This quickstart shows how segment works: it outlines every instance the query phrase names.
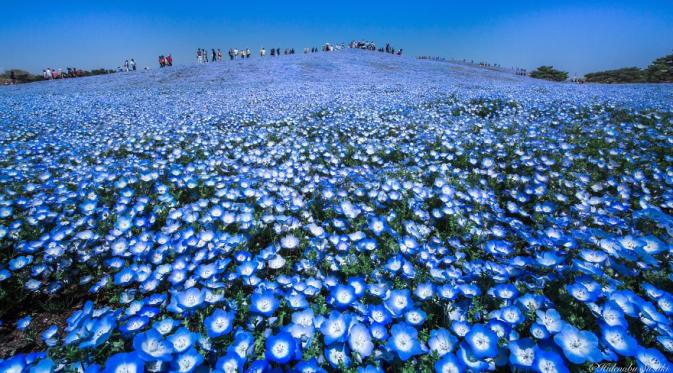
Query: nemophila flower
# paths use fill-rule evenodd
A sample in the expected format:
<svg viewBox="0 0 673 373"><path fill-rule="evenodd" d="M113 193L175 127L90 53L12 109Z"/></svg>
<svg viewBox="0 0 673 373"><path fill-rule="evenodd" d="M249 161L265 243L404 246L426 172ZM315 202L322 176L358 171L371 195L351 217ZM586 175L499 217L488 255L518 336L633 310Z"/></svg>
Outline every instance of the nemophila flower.
<svg viewBox="0 0 673 373"><path fill-rule="evenodd" d="M609 301L602 306L601 315L605 323L609 326L620 326L627 327L628 324L624 316L623 310L615 302Z"/></svg>
<svg viewBox="0 0 673 373"><path fill-rule="evenodd" d="M465 365L451 353L448 353L444 355L443 354L442 358L436 361L434 367L436 372L441 373L460 373L465 371Z"/></svg>
<svg viewBox="0 0 673 373"><path fill-rule="evenodd" d="M606 325L601 327L601 340L609 347L616 352L623 356L634 356L639 348L637 341L632 337L624 327L620 326L610 326Z"/></svg>
<svg viewBox="0 0 673 373"><path fill-rule="evenodd" d="M192 310L200 307L204 304L206 294L204 290L194 287L188 289L183 291L176 294L177 304L182 308L186 310Z"/></svg>
<svg viewBox="0 0 673 373"><path fill-rule="evenodd" d="M491 361L489 361L478 359L473 355L469 346L464 342L462 342L459 347L456 353L457 358L467 371L478 371L495 370L495 364Z"/></svg>
<svg viewBox="0 0 673 373"><path fill-rule="evenodd" d="M351 316L348 314L342 314L336 311L330 313L328 318L324 320L320 326L320 330L324 337L324 343L327 345L337 342L344 342L348 334L348 331L351 325Z"/></svg>
<svg viewBox="0 0 673 373"><path fill-rule="evenodd" d="M228 351L227 354L219 358L218 359L215 364L217 371L228 373L234 373L238 372L243 371L244 364L244 360L237 354L233 352ZM251 369L249 368L246 372Z"/></svg>
<svg viewBox="0 0 673 373"><path fill-rule="evenodd" d="M228 334L232 329L233 325L233 321L235 316L233 312L226 312L221 309L215 309L204 321L205 328L208 336L212 338L216 338Z"/></svg>
<svg viewBox="0 0 673 373"><path fill-rule="evenodd" d="M26 362L23 354L18 354L5 360L0 360L0 372L14 373L18 373L23 372L26 366Z"/></svg>
<svg viewBox="0 0 673 373"><path fill-rule="evenodd" d="M250 305L250 312L261 315L265 317L269 317L273 315L276 310L279 306L280 303L270 290L262 293L255 293L251 296Z"/></svg>
<svg viewBox="0 0 673 373"><path fill-rule="evenodd" d="M133 346L135 350L142 359L146 361L153 361L157 360L164 361L170 361L172 358L172 354L174 350L172 346L168 341L164 340L163 336L155 329L150 329L147 331L142 333L136 334L133 340Z"/></svg>
<svg viewBox="0 0 673 373"><path fill-rule="evenodd" d="M350 353L346 345L342 343L336 343L330 345L325 348L324 355L325 358L333 368L340 368L338 369L348 368L351 366L351 362Z"/></svg>
<svg viewBox="0 0 673 373"><path fill-rule="evenodd" d="M553 309L549 309L545 311L540 310L536 311L537 319L537 323L544 326L548 332L555 333L560 331L563 325L561 317L557 310Z"/></svg>
<svg viewBox="0 0 673 373"><path fill-rule="evenodd" d="M233 342L227 348L227 353L232 352L236 354L239 358L245 361L249 355L253 352L255 343L254 336L250 332L240 331L235 334Z"/></svg>
<svg viewBox="0 0 673 373"><path fill-rule="evenodd" d="M95 348L101 345L107 341L113 332L116 326L116 318L112 315L109 314L96 320L91 323L88 339L79 344L79 349Z"/></svg>
<svg viewBox="0 0 673 373"><path fill-rule="evenodd" d="M452 352L458 341L456 337L447 330L443 328L431 330L430 335L428 342L428 346L431 351L437 353L441 357L448 353Z"/></svg>
<svg viewBox="0 0 673 373"><path fill-rule="evenodd" d="M568 324L564 324L560 332L554 336L554 341L563 351L567 359L575 364L582 364L587 361L592 362L596 362L601 360L600 351L598 347L598 339L591 331L581 331Z"/></svg>
<svg viewBox="0 0 673 373"><path fill-rule="evenodd" d="M144 363L135 351L130 353L118 353L109 357L106 362L104 372L107 373L131 373L144 372Z"/></svg>
<svg viewBox="0 0 673 373"><path fill-rule="evenodd" d="M274 363L281 364L286 364L294 360L301 359L302 354L301 349L298 344L298 341L293 338L292 335L286 332L281 332L276 335L272 335L267 338L265 344L265 355L266 359Z"/></svg>
<svg viewBox="0 0 673 373"><path fill-rule="evenodd" d="M373 351L374 346L372 342L369 330L364 324L360 323L354 323L350 328L348 335L348 344L351 350L359 355L360 358L365 358L371 355Z"/></svg>
<svg viewBox="0 0 673 373"><path fill-rule="evenodd" d="M32 317L29 315L26 316L22 318L17 321L17 329L21 331L25 330L30 325L32 321Z"/></svg>
<svg viewBox="0 0 673 373"><path fill-rule="evenodd" d="M330 292L329 301L336 309L342 310L347 308L356 300L355 289L350 285L336 285Z"/></svg>
<svg viewBox="0 0 673 373"><path fill-rule="evenodd" d="M527 338L517 340L513 341L510 341L508 345L509 351L509 361L512 365L525 368L531 368L535 360L536 353L537 347L534 341Z"/></svg>
<svg viewBox="0 0 673 373"><path fill-rule="evenodd" d="M673 364L669 361L666 358L661 352L654 348L646 348L640 347L635 355L638 366L640 370L645 371L652 370L650 371L664 372L673 371Z"/></svg>
<svg viewBox="0 0 673 373"><path fill-rule="evenodd" d="M560 355L555 352L551 350L545 350L539 349L535 351L535 357L532 366L533 369L538 372L546 372L569 373L568 367L565 364L563 359Z"/></svg>
<svg viewBox="0 0 673 373"><path fill-rule="evenodd" d="M400 290L392 290L387 298L384 303L388 311L395 317L401 317L404 313L404 312L413 307L413 302L410 295L410 291L406 289Z"/></svg>
<svg viewBox="0 0 673 373"><path fill-rule="evenodd" d="M407 323L411 325L416 327L422 325L425 321L427 317L427 315L422 309L414 308L415 309L411 309L404 314L404 317Z"/></svg>
<svg viewBox="0 0 673 373"><path fill-rule="evenodd" d="M184 352L195 344L198 340L198 334L191 332L188 328L182 327L166 338L166 339L172 346L176 353L180 353Z"/></svg>
<svg viewBox="0 0 673 373"><path fill-rule="evenodd" d="M423 350L419 340L417 330L413 327L405 323L393 324L390 331L390 335L386 344L389 349L398 355L401 360L405 361L412 357L423 353Z"/></svg>
<svg viewBox="0 0 673 373"><path fill-rule="evenodd" d="M576 283L566 286L568 293L576 299L582 302L594 302L598 297L598 292L589 290L584 284L577 282Z"/></svg>
<svg viewBox="0 0 673 373"><path fill-rule="evenodd" d="M192 372L202 364L205 358L194 348L192 347L184 352L176 356L171 362L172 372L184 373L188 373Z"/></svg>
<svg viewBox="0 0 673 373"><path fill-rule="evenodd" d="M488 328L482 325L478 324L472 326L464 338L470 349L471 355L477 359L481 359L489 357L495 357L498 353L498 343L497 345L498 338L496 334Z"/></svg>
<svg viewBox="0 0 673 373"><path fill-rule="evenodd" d="M388 329L384 325L376 323L374 323L370 325L370 331L373 338L377 340L382 341L388 338Z"/></svg>

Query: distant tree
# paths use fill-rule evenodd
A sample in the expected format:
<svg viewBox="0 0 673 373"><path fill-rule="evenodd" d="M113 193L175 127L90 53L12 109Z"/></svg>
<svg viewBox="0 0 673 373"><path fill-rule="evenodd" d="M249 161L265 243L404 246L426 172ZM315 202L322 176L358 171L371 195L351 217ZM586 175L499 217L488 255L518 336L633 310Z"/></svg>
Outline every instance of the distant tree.
<svg viewBox="0 0 673 373"><path fill-rule="evenodd" d="M642 83L647 81L645 72L641 69L636 67L628 67L619 69L603 71L586 74L585 78L587 82L598 83Z"/></svg>
<svg viewBox="0 0 673 373"><path fill-rule="evenodd" d="M42 77L34 75L26 71L19 69L10 69L0 74L0 78L9 81L11 78L12 72L14 72L15 83L24 83L36 81L42 79Z"/></svg>
<svg viewBox="0 0 673 373"><path fill-rule="evenodd" d="M560 82L568 79L568 73L566 72L554 69L553 66L540 66L535 70L530 73L529 76L534 78L547 80Z"/></svg>
<svg viewBox="0 0 673 373"><path fill-rule="evenodd" d="M645 73L648 82L656 83L673 82L673 54L663 57L659 58L652 62L649 66L645 71Z"/></svg>

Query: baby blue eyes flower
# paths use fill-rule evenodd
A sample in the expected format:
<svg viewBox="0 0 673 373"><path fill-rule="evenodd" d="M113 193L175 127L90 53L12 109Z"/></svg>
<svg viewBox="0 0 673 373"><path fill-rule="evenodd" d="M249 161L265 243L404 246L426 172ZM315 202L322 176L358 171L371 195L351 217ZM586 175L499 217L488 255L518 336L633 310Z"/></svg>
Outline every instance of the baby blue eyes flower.
<svg viewBox="0 0 673 373"><path fill-rule="evenodd" d="M270 336L267 339L265 343L265 356L267 360L279 364L286 364L294 360L301 358L301 350L297 342L292 336L292 335L286 332L280 332L279 334Z"/></svg>
<svg viewBox="0 0 673 373"><path fill-rule="evenodd" d="M402 290L395 290L391 291L389 297L385 301L385 305L388 310L393 316L397 317L401 317L407 309L413 307L413 302L411 298L409 290L404 289Z"/></svg>
<svg viewBox="0 0 673 373"><path fill-rule="evenodd" d="M25 330L30 325L32 321L32 317L29 315L22 318L17 321L17 329L21 331Z"/></svg>
<svg viewBox="0 0 673 373"><path fill-rule="evenodd" d="M351 360L349 351L345 344L341 343L335 343L325 348L324 354L325 358L333 368L349 368L351 365L352 360Z"/></svg>
<svg viewBox="0 0 673 373"><path fill-rule="evenodd" d="M133 346L139 357L148 362L159 360L160 361L171 361L174 350L170 342L166 341L158 331L154 329L149 329L148 331L137 334L133 339Z"/></svg>
<svg viewBox="0 0 673 373"><path fill-rule="evenodd" d="M109 357L105 364L104 373L140 373L144 372L144 363L135 351L130 353L118 353Z"/></svg>
<svg viewBox="0 0 673 373"><path fill-rule="evenodd" d="M534 341L526 338L524 339L512 341L508 345L510 353L509 354L509 361L512 365L521 367L528 368L532 366L535 360L536 353L537 347Z"/></svg>
<svg viewBox="0 0 673 373"><path fill-rule="evenodd" d="M418 339L418 334L415 328L405 323L399 323L393 325L391 328L390 335L386 345L389 349L397 354L402 361L405 361L412 357L423 353L422 347Z"/></svg>
<svg viewBox="0 0 673 373"><path fill-rule="evenodd" d="M188 373L192 372L202 364L205 358L194 348L192 347L184 352L176 356L171 362L172 372L181 373Z"/></svg>
<svg viewBox="0 0 673 373"><path fill-rule="evenodd" d="M430 336L428 340L428 346L432 352L436 352L440 357L448 353L452 352L458 341L458 339L447 330L442 328L430 331Z"/></svg>
<svg viewBox="0 0 673 373"><path fill-rule="evenodd" d="M329 318L323 321L320 327L320 331L324 336L324 343L328 345L335 342L344 342L348 334L348 331L351 325L351 316L334 311L329 316Z"/></svg>
<svg viewBox="0 0 673 373"><path fill-rule="evenodd" d="M215 363L215 367L218 371L227 373L228 372L239 372L243 370L243 366L244 360L238 355L236 353L228 352L227 354L219 358ZM248 368L248 371L252 369L250 368ZM255 369L251 371L256 371Z"/></svg>
<svg viewBox="0 0 673 373"><path fill-rule="evenodd" d="M330 303L334 305L336 309L342 310L347 308L356 300L355 289L350 285L337 285L331 290L329 299Z"/></svg>
<svg viewBox="0 0 673 373"><path fill-rule="evenodd" d="M654 348L646 348L640 347L636 354L636 359L639 369L643 371L647 371L666 372L673 371L673 365L661 352Z"/></svg>
<svg viewBox="0 0 673 373"><path fill-rule="evenodd" d="M189 310L201 307L200 306L204 303L206 294L204 290L192 287L184 291L177 293L177 302L180 307Z"/></svg>
<svg viewBox="0 0 673 373"><path fill-rule="evenodd" d="M630 335L626 329L620 326L603 326L601 329L601 340L614 351L623 356L634 356L639 348L637 341Z"/></svg>
<svg viewBox="0 0 673 373"><path fill-rule="evenodd" d="M566 323L559 333L554 336L554 341L563 351L567 359L575 364L582 364L587 361L592 362L596 362L601 360L600 351L598 347L598 339L594 334L588 331L581 331Z"/></svg>
<svg viewBox="0 0 673 373"><path fill-rule="evenodd" d="M460 373L465 371L465 365L451 353L447 353L440 359L435 363L434 367L436 372L441 373Z"/></svg>
<svg viewBox="0 0 673 373"><path fill-rule="evenodd" d="M195 344L198 340L199 336L195 333L193 333L183 326L174 333L166 338L166 339L172 346L176 353L180 353L184 352Z"/></svg>
<svg viewBox="0 0 673 373"><path fill-rule="evenodd" d="M272 292L268 291L262 293L255 293L251 296L250 307L250 312L261 315L265 317L269 317L273 315L276 310L279 306L280 302L275 297Z"/></svg>
<svg viewBox="0 0 673 373"><path fill-rule="evenodd" d="M495 357L498 353L498 338L495 333L483 325L478 324L471 327L469 332L464 337L470 349L471 354L477 359L482 359L490 357Z"/></svg>
<svg viewBox="0 0 673 373"><path fill-rule="evenodd" d="M539 349L535 352L535 356L532 367L535 371L540 372L570 373L566 365L562 357L554 351L550 351Z"/></svg>
<svg viewBox="0 0 673 373"><path fill-rule="evenodd" d="M227 334L232 330L234 317L235 316L233 312L226 312L221 309L216 309L212 314L205 319L204 322L208 337L217 338Z"/></svg>
<svg viewBox="0 0 673 373"><path fill-rule="evenodd" d="M351 350L357 353L361 358L365 358L371 355L373 351L374 346L372 342L369 330L363 323L357 323L352 325L349 331L348 338L348 344Z"/></svg>

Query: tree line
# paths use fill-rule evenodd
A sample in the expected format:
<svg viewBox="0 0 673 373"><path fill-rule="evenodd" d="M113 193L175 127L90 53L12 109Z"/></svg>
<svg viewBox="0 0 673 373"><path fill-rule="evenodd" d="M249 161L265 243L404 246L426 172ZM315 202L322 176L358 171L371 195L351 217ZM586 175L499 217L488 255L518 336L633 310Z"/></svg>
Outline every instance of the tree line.
<svg viewBox="0 0 673 373"><path fill-rule="evenodd" d="M673 54L654 60L647 68L643 69L636 67L630 67L589 73L584 76L584 81L592 83L673 83ZM568 79L568 73L553 68L553 66L541 66L529 74L530 77L554 81L564 81Z"/></svg>

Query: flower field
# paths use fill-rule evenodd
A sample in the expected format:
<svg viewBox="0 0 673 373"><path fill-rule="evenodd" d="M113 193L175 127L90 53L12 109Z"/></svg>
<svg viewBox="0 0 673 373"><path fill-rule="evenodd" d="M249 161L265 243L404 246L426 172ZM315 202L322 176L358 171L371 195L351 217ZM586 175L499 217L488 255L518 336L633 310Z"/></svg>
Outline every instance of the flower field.
<svg viewBox="0 0 673 373"><path fill-rule="evenodd" d="M339 51L39 83L0 89L0 372L255 372L278 371L321 372L600 371L606 367L636 367L644 371L673 372L673 87L669 85L612 86L556 84L469 66L411 59L363 51Z"/></svg>

